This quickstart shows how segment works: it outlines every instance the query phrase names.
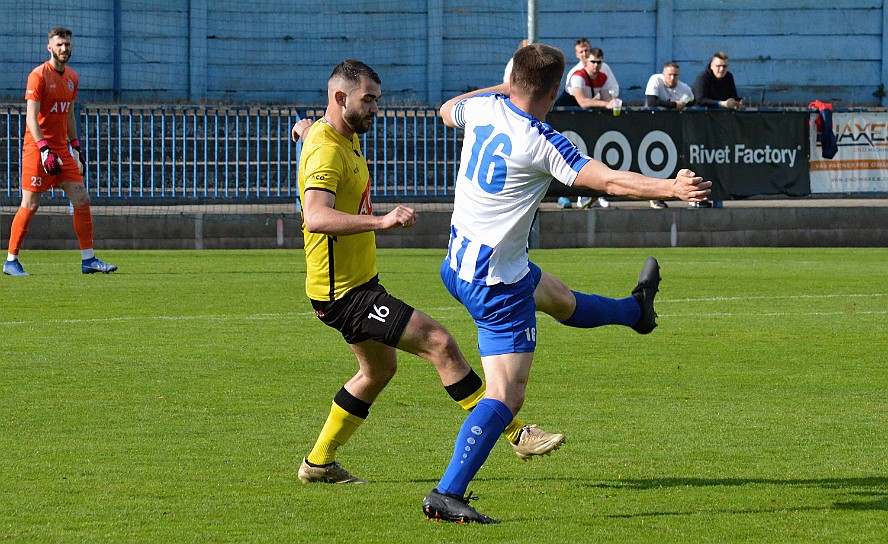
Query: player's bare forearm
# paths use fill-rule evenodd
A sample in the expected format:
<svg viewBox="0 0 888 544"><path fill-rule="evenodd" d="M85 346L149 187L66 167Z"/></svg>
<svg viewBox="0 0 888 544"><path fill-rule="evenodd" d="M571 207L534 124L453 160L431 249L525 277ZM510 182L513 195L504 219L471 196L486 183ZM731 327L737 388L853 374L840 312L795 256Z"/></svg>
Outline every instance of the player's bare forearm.
<svg viewBox="0 0 888 544"><path fill-rule="evenodd" d="M584 108L605 108L609 106L610 102L605 100L588 98L583 98L581 99L577 97L577 101L580 106Z"/></svg>
<svg viewBox="0 0 888 544"><path fill-rule="evenodd" d="M369 215L355 215L343 212L335 209L335 195L326 191L309 189L305 191L303 206L303 220L305 227L309 232L333 235L343 235L356 234L376 230L378 219Z"/></svg>
<svg viewBox="0 0 888 544"><path fill-rule="evenodd" d="M303 219L306 230L310 232L338 236L349 235L381 230L381 217L369 215L354 215L323 206L312 206L307 204L303 208Z"/></svg>
<svg viewBox="0 0 888 544"><path fill-rule="evenodd" d="M450 99L442 105L439 111L440 116L445 125L452 128L456 126L452 118L452 108L461 100L485 93L500 93L509 96L510 90L510 83L502 83L498 85L465 93Z"/></svg>
<svg viewBox="0 0 888 544"><path fill-rule="evenodd" d="M574 184L575 186L588 188L607 193L614 196L622 196L639 199L679 199L687 201L699 201L707 199L710 193L711 182L705 181L693 172L686 169L680 170L676 178L670 179L662 179L649 177L633 172L612 169L598 161L590 160L581 170Z"/></svg>
<svg viewBox="0 0 888 544"><path fill-rule="evenodd" d="M70 106L69 112L69 116L67 126L67 137L69 142L72 141L77 140L77 128L74 110L74 103L72 102Z"/></svg>
<svg viewBox="0 0 888 544"><path fill-rule="evenodd" d="M306 229L310 232L338 236L355 234L401 227L407 228L411 227L418 217L412 208L404 206L399 206L384 216L364 215L355 215L334 209L335 196L325 191L309 190L305 194L305 201L303 205L303 220Z"/></svg>

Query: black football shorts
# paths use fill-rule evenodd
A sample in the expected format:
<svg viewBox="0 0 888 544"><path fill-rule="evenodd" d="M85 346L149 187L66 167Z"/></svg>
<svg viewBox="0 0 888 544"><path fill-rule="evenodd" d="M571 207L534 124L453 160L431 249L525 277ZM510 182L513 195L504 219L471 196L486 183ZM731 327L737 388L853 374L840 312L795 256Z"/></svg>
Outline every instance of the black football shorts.
<svg viewBox="0 0 888 544"><path fill-rule="evenodd" d="M380 284L378 276L349 292L343 298L333 301L311 301L317 316L325 324L339 331L347 343L353 344L368 340L375 340L392 347L396 347L413 313L414 308L397 298L387 293L386 289Z"/></svg>

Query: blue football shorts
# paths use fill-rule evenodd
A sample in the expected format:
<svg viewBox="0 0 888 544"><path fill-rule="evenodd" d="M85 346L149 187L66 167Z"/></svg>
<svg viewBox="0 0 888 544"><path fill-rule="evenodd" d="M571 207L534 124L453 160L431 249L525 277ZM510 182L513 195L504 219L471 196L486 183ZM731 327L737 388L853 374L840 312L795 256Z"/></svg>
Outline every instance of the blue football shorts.
<svg viewBox="0 0 888 544"><path fill-rule="evenodd" d="M536 307L534 297L534 292L543 271L533 263L529 263L530 272L515 284L479 285L459 279L455 271L451 269L449 259L445 259L440 272L444 285L455 299L463 304L473 318L478 328L478 348L481 356L531 352L535 351L536 343Z"/></svg>

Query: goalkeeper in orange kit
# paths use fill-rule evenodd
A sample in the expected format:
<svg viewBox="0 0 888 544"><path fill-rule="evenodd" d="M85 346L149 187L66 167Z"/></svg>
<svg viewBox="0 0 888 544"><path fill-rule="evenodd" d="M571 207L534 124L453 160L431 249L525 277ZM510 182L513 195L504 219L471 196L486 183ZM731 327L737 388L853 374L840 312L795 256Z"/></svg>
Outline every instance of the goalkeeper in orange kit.
<svg viewBox="0 0 888 544"><path fill-rule="evenodd" d="M100 272L106 274L115 271L117 267L103 262L95 256L93 248L93 228L89 196L85 188L83 178L86 169L85 154L78 140L74 109L79 82L78 74L67 66L72 50L72 32L64 28L55 28L49 32L47 48L51 58L29 74L25 97L27 101L26 119L27 129L25 134L22 162L22 202L12 222L8 253L3 269L5 275L28 276L18 260L18 256L31 222L41 202L43 192L53 188L61 188L73 204L73 222L82 257L81 270L84 274Z"/></svg>

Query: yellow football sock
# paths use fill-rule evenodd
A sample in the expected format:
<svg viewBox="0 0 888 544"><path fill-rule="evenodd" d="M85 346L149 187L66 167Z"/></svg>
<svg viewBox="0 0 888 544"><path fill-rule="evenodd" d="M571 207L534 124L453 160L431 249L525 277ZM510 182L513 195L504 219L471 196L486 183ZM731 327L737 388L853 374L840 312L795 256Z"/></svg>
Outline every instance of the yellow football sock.
<svg viewBox="0 0 888 544"><path fill-rule="evenodd" d="M331 463L335 460L338 447L346 443L358 428L363 424L365 420L350 413L334 402L329 415L313 448L306 458L308 462L317 465L325 465Z"/></svg>
<svg viewBox="0 0 888 544"><path fill-rule="evenodd" d="M484 398L485 392L485 387L483 383L481 383L480 387L475 391L468 396L464 398L456 401L465 411L470 411L477 405L480 400Z"/></svg>
<svg viewBox="0 0 888 544"><path fill-rule="evenodd" d="M516 444L518 441L522 430L526 423L515 416L507 427L503 430L503 434L512 444Z"/></svg>

